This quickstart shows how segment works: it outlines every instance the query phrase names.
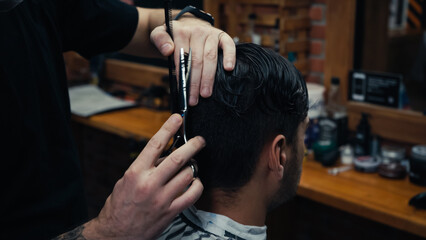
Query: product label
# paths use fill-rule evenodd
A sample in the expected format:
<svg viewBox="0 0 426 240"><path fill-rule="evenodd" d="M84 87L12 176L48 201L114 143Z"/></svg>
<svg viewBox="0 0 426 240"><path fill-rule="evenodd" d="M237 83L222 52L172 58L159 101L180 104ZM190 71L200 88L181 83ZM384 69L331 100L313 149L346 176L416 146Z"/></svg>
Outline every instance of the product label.
<svg viewBox="0 0 426 240"><path fill-rule="evenodd" d="M321 119L319 122L320 130L320 134L319 141L323 143L322 145L324 145L324 143L328 143L331 144L332 142L336 142L337 136L337 126L335 122L329 119L325 118L326 119Z"/></svg>

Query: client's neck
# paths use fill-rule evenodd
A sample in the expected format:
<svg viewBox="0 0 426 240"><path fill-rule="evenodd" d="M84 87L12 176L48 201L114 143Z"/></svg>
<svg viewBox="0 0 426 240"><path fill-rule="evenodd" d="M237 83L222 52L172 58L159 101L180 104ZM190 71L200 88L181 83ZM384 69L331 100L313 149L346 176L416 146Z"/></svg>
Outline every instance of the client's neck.
<svg viewBox="0 0 426 240"><path fill-rule="evenodd" d="M267 211L267 207L263 200L262 195L255 191L250 191L250 189L244 187L235 193L228 193L221 190L214 189L216 190L205 191L196 204L196 207L201 210L220 214L226 216L239 223L244 225L259 226L264 226Z"/></svg>

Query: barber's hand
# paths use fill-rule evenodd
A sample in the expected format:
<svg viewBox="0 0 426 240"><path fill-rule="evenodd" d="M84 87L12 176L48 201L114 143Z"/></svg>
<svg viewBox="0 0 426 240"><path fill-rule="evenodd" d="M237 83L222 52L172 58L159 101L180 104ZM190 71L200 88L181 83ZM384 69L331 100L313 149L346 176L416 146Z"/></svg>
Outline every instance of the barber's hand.
<svg viewBox="0 0 426 240"><path fill-rule="evenodd" d="M173 31L174 43L166 31L165 25L155 28L151 34L151 41L159 50L164 56L168 56L174 53L175 66L179 66L179 50L184 47L185 52L189 52L190 47L192 50L192 70L189 105L193 106L198 103L199 94L203 97L210 97L212 92L217 63L218 49L219 46L223 51L223 63L225 70L229 71L234 70L236 54L235 45L231 37L226 33L219 29L213 27L207 22L194 17L183 17L177 21L173 21Z"/></svg>
<svg viewBox="0 0 426 240"><path fill-rule="evenodd" d="M193 179L193 171L188 166L179 172L183 165L205 146L204 138L195 137L169 155L162 162L159 158L161 154L182 123L182 118L177 114L173 114L149 142L121 179L116 184L112 193L108 198L98 217L86 224L83 234L87 239L121 239L151 239L159 235L168 225L176 215L193 204L201 195L203 187L199 179ZM186 190L190 183L190 187Z"/></svg>

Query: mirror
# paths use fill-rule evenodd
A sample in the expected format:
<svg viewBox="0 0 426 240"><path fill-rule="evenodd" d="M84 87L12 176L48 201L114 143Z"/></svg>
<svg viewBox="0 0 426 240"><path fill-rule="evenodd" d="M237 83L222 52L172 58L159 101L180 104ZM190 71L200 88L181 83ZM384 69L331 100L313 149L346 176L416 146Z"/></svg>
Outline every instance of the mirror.
<svg viewBox="0 0 426 240"><path fill-rule="evenodd" d="M422 112L426 112L426 1L422 0L377 0L373 1L365 0L357 0L354 57L354 69L366 71L402 74L406 95L403 108Z"/></svg>

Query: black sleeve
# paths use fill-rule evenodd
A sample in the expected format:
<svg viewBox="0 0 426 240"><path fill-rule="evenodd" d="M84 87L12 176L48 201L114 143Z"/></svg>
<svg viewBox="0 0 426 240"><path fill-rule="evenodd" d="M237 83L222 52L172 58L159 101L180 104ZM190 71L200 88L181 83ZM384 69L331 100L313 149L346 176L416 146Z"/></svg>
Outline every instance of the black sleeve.
<svg viewBox="0 0 426 240"><path fill-rule="evenodd" d="M119 50L126 46L132 38L136 29L138 21L138 13L135 7L128 5L117 0L64 0L62 26L61 33L62 31L63 52L72 50L77 52L87 58L105 52L111 52Z"/></svg>

